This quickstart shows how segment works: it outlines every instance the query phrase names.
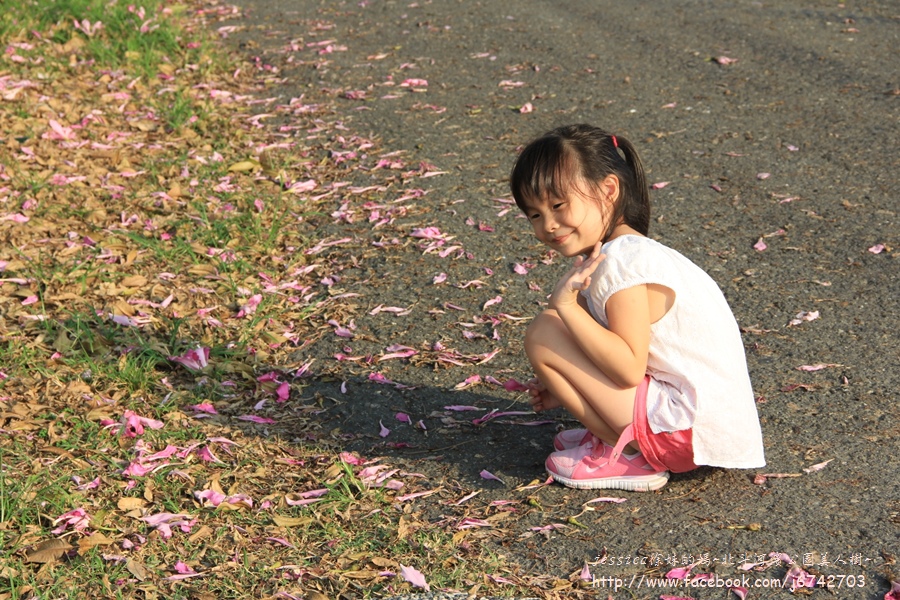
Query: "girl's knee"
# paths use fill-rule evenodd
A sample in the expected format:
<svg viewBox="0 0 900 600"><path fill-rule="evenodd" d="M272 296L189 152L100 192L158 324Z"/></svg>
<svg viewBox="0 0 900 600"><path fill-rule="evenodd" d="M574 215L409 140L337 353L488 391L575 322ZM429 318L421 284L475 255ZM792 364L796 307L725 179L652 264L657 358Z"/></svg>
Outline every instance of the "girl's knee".
<svg viewBox="0 0 900 600"><path fill-rule="evenodd" d="M565 326L555 310L549 309L539 314L531 321L526 329L524 343L526 352L529 356L540 347L544 347L552 344L557 337L565 332Z"/></svg>

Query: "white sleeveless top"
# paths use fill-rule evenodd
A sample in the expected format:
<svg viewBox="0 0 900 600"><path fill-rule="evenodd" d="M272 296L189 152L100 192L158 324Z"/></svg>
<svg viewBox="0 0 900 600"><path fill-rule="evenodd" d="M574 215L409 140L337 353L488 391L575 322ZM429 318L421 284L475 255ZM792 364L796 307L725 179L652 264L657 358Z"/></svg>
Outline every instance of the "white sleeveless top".
<svg viewBox="0 0 900 600"><path fill-rule="evenodd" d="M761 431L739 328L722 292L709 275L680 253L653 240L639 235L624 235L602 246L606 257L594 272L589 289L582 292L595 319L607 328L606 301L617 292L637 285L658 284L675 291L675 303L665 316L651 326L647 373L651 378L647 399L648 422L655 433L692 428L694 464L734 468L758 468L765 465Z"/></svg>

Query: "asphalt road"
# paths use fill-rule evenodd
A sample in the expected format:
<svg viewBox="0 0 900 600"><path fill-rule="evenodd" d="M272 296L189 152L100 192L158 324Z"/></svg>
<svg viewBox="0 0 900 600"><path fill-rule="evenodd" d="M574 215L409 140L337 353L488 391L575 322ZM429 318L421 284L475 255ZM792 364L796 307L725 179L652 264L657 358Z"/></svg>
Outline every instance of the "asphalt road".
<svg viewBox="0 0 900 600"><path fill-rule="evenodd" d="M768 473L803 474L754 485L746 473L707 470L671 481L664 494L634 497L628 518L608 519L580 539L566 538L521 556L522 568L568 573L603 548L612 556L690 554L737 558L784 552L824 574L865 576L866 586L836 590L835 598L883 598L895 574L900 514L897 399L900 386L900 352L895 333L900 322L898 186L900 5L886 0L865 3L786 0L782 2L642 1L368 1L354 2L239 0L244 16L227 38L231 47L278 69L267 95L331 103L350 130L374 138L409 161L427 161L446 173L429 181L434 223L460 237L476 256L507 266L541 252L516 218L498 219L496 198L509 196L505 182L517 147L556 124L589 121L632 139L642 154L651 182L668 184L654 191L653 236L683 252L709 271L723 288L743 329L766 442ZM490 433L490 459L514 481L538 477L545 449L533 427L528 432ZM389 398L383 407L366 395L364 407L341 417L362 425L399 404L439 406L459 374L409 371L403 374L412 382L431 386ZM432 300L426 287L429 264L409 266L412 279L371 289L372 302L401 307ZM534 314L538 297L511 274L500 276L506 310ZM444 323L425 320L396 331L371 329L386 339L419 343ZM521 377L528 367L512 335L497 363ZM445 456L472 483L486 463L462 452ZM479 237L461 216L494 224L493 238ZM626 565L610 565L596 574L629 579L636 569ZM559 266L534 270L548 287ZM760 589L751 598L786 598L787 592ZM614 597L659 597L648 590L631 589ZM693 590L694 598L725 598L723 591ZM788 326L798 314L818 311L819 318ZM405 266L383 265L386 283ZM335 348L322 346L308 350L329 357ZM827 461L825 469L807 474L802 469ZM469 438L450 432L447 445ZM740 529L759 522L761 530Z"/></svg>

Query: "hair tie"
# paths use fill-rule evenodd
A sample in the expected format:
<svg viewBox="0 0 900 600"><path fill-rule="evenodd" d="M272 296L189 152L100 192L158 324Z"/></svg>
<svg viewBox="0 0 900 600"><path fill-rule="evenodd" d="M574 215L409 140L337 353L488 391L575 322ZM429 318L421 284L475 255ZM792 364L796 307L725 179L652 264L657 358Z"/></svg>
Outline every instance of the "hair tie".
<svg viewBox="0 0 900 600"><path fill-rule="evenodd" d="M618 148L618 144L617 139L615 135L613 135L611 136L612 142L615 148Z"/></svg>

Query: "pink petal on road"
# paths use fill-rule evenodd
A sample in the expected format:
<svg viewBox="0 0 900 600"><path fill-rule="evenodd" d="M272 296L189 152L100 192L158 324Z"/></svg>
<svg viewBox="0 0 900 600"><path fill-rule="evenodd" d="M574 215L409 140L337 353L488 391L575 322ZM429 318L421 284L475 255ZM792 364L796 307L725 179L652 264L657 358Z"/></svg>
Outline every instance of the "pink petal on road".
<svg viewBox="0 0 900 600"><path fill-rule="evenodd" d="M820 463L818 463L802 470L806 473L810 473L818 471L824 469L828 464L835 459L830 459Z"/></svg>
<svg viewBox="0 0 900 600"><path fill-rule="evenodd" d="M665 187L671 183L668 181L664 181L662 182L658 182L651 185L651 189L661 189Z"/></svg>
<svg viewBox="0 0 900 600"><path fill-rule="evenodd" d="M885 250L886 248L884 244L877 244L867 249L869 250L868 251L874 254L879 254Z"/></svg>
<svg viewBox="0 0 900 600"><path fill-rule="evenodd" d="M485 310L490 306L501 303L503 301L502 296L498 296L485 302L481 310Z"/></svg>
<svg viewBox="0 0 900 600"><path fill-rule="evenodd" d="M627 500L626 498L612 497L599 497L588 501L584 504L598 503L602 502L619 503L625 502Z"/></svg>
<svg viewBox="0 0 900 600"><path fill-rule="evenodd" d="M433 278L432 283L433 285L437 285L446 281L448 276L447 275L447 274L442 272L437 275Z"/></svg>
<svg viewBox="0 0 900 600"><path fill-rule="evenodd" d="M509 378L503 385L506 390L512 392L520 392L527 391L532 388L527 385L520 382L513 378Z"/></svg>
<svg viewBox="0 0 900 600"><path fill-rule="evenodd" d="M475 374L467 378L462 382L459 383L454 386L454 390L461 390L475 385L481 382L481 378L479 374Z"/></svg>
<svg viewBox="0 0 900 600"><path fill-rule="evenodd" d="M729 589L741 600L745 600L749 591L748 588L740 586L736 586Z"/></svg>
<svg viewBox="0 0 900 600"><path fill-rule="evenodd" d="M812 321L818 319L820 315L820 311L801 311L789 322L789 326L795 326L800 324L805 321Z"/></svg>
<svg viewBox="0 0 900 600"><path fill-rule="evenodd" d="M404 423L411 424L411 419L409 415L405 413L399 412L395 415L396 420L397 420Z"/></svg>
<svg viewBox="0 0 900 600"><path fill-rule="evenodd" d="M380 427L380 431L379 435L383 438L388 436L391 432L391 430L387 428L383 425L382 421L380 419L379 423Z"/></svg>
<svg viewBox="0 0 900 600"><path fill-rule="evenodd" d="M522 114L526 114L530 113L534 111L534 107L531 102L526 102L525 104L520 107L518 111Z"/></svg>
<svg viewBox="0 0 900 600"><path fill-rule="evenodd" d="M411 237L423 239L442 239L444 236L437 227L430 226L432 227L418 228L414 229L410 234Z"/></svg>
<svg viewBox="0 0 900 600"><path fill-rule="evenodd" d="M764 241L762 237L759 238L759 239L753 246L754 249L760 252L764 251L767 249L767 245Z"/></svg>
<svg viewBox="0 0 900 600"><path fill-rule="evenodd" d="M483 469L480 473L480 475L483 479L494 480L504 483L500 478L494 475L488 471Z"/></svg>

